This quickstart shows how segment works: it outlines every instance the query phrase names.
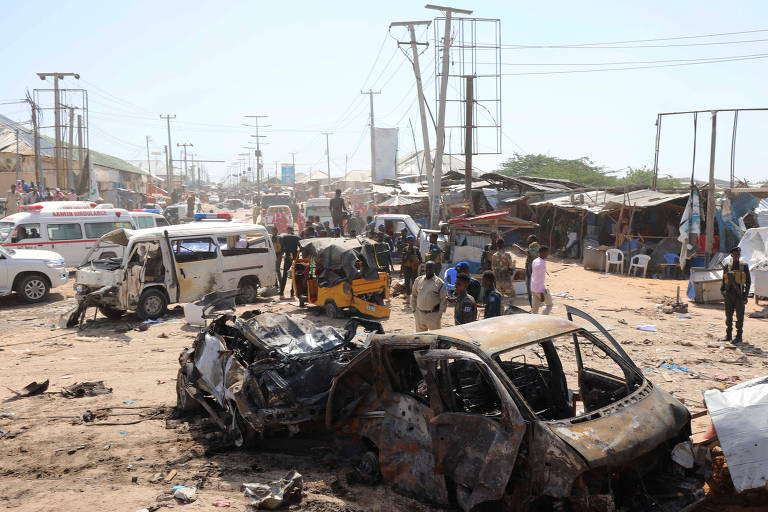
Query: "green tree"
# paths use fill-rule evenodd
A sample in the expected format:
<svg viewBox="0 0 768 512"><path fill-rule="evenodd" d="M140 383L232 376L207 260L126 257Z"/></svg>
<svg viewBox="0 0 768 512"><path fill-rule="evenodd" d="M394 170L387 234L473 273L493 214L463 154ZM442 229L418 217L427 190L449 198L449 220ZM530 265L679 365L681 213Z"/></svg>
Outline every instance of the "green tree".
<svg viewBox="0 0 768 512"><path fill-rule="evenodd" d="M594 164L589 158L585 157L577 159L561 159L540 154L536 155L523 155L517 153L504 163L498 173L512 177L521 177L528 176L569 180L587 187L598 187L615 185L617 181L616 177L612 176L612 172Z"/></svg>
<svg viewBox="0 0 768 512"><path fill-rule="evenodd" d="M626 175L618 179L619 184L632 185L639 185L651 187L653 180L653 170L645 167L639 168L635 168L629 167ZM667 189L682 188L686 185L681 184L681 181L669 175L664 176L659 176L657 180L657 188L662 190Z"/></svg>

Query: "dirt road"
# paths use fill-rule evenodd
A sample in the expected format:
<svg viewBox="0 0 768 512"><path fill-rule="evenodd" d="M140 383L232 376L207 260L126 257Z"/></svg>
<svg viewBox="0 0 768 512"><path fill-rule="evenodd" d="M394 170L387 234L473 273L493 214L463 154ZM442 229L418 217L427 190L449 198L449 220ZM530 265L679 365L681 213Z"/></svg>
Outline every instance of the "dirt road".
<svg viewBox="0 0 768 512"><path fill-rule="evenodd" d="M4 334L0 346L0 413L14 413L14 419L0 419L0 508L23 511L90 510L134 511L155 505L181 505L166 498L172 486L185 484L198 486L198 501L182 508L211 507L215 500L230 500L233 510L246 510L246 500L238 488L245 482L266 482L280 478L293 467L305 476L306 495L299 511L425 511L435 509L397 494L385 487L349 486L344 479L345 463L335 459L324 441L294 440L270 440L249 449L235 449L222 443L213 426L201 418L174 419L175 381L180 350L191 343L197 329L185 324L180 309L145 331L135 330L140 321L132 314L114 322L100 316L83 330L52 328L58 316L71 302L72 290L65 286L44 305L28 306L15 297L0 298L0 321ZM717 342L724 330L722 306L691 306L688 315L665 314L658 305L675 296L677 285L685 289L686 281L644 279L602 274L555 262L549 263L549 284L555 300L553 315L563 316L565 303L587 311L608 327L650 379L685 402L692 412L703 410L701 391L721 384L713 376L737 377L742 381L768 372L768 320L746 319L745 342L738 347ZM113 393L69 400L58 393L62 388L77 382L103 380ZM411 332L414 320L402 297L392 299L392 317L384 323L387 332ZM313 310L301 309L293 302L265 298L247 308L303 314L316 322L329 322ZM46 394L17 400L7 388L18 390L31 381L51 380ZM684 366L693 373L660 369L662 363ZM97 422L82 422L86 410L101 416ZM635 327L643 323L657 326L657 332L640 331ZM706 430L704 419L694 422L694 432ZM452 315L446 314L443 325L452 325ZM751 300L747 312L757 309ZM157 473L164 480L151 482ZM332 320L340 328L344 320Z"/></svg>

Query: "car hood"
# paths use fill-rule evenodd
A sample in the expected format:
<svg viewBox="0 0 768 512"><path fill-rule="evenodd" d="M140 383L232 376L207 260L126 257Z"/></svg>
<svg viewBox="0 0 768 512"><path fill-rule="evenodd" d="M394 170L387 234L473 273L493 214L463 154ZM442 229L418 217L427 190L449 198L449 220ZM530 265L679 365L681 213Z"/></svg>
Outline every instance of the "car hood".
<svg viewBox="0 0 768 512"><path fill-rule="evenodd" d="M614 404L570 420L548 423L551 430L583 457L589 466L593 468L607 465L614 466L625 464L654 449L665 441L677 436L690 420L690 413L677 399L646 381L645 385L629 396Z"/></svg>
<svg viewBox="0 0 768 512"><path fill-rule="evenodd" d="M31 249L16 249L11 256L12 259L25 260L40 260L44 261L51 260L60 260L64 258L58 253L52 251Z"/></svg>

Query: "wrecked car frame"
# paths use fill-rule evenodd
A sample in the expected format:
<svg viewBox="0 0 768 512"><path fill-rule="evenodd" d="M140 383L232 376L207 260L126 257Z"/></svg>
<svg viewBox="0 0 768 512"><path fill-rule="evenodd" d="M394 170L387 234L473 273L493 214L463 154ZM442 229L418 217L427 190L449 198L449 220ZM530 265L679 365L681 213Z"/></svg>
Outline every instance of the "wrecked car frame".
<svg viewBox="0 0 768 512"><path fill-rule="evenodd" d="M366 472L377 473L403 493L444 505L457 505L463 510L472 510L483 503L498 502L510 510L688 510L703 499L701 482L671 461L670 450L690 434L690 414L681 403L648 381L611 336L588 315L569 307L569 316L578 316L593 323L602 337L565 319L534 315L505 316L420 334L371 336L370 345L334 379L326 410L326 427L334 429L343 455L367 458Z"/></svg>

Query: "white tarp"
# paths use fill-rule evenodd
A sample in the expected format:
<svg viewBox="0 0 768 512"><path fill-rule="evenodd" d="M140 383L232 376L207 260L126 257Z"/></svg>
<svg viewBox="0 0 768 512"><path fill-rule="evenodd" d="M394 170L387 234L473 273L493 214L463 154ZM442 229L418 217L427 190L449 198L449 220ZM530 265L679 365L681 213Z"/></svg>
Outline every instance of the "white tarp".
<svg viewBox="0 0 768 512"><path fill-rule="evenodd" d="M712 389L704 392L704 399L726 459L734 487L740 492L749 489L765 487L768 477L768 394L768 376L763 376L740 384L723 391Z"/></svg>
<svg viewBox="0 0 768 512"><path fill-rule="evenodd" d="M694 189L691 193L680 221L679 228L680 235L677 240L681 242L680 264L682 269L687 259L688 250L693 247L690 241L691 239L696 240L701 232L700 209L700 200L698 190Z"/></svg>
<svg viewBox="0 0 768 512"><path fill-rule="evenodd" d="M375 182L380 183L386 179L396 179L396 164L398 141L398 128L374 128L375 159L376 163L375 169L376 171Z"/></svg>
<svg viewBox="0 0 768 512"><path fill-rule="evenodd" d="M764 267L768 261L768 227L748 229L744 234L739 244L741 251L741 260L747 263L751 270L757 267Z"/></svg>

